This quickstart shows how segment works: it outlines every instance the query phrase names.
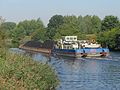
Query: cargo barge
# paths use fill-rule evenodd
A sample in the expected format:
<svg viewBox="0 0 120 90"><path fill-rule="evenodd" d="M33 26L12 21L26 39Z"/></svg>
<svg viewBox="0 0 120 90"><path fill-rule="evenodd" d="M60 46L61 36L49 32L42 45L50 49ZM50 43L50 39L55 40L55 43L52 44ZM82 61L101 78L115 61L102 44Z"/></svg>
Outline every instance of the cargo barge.
<svg viewBox="0 0 120 90"><path fill-rule="evenodd" d="M19 48L24 50L37 52L42 53L51 54L52 48L54 44L54 42L49 40L45 41L44 43L42 43L38 41L28 41L27 43L23 44L20 45Z"/></svg>
<svg viewBox="0 0 120 90"><path fill-rule="evenodd" d="M84 57L89 57L104 56L108 56L109 54L109 50L110 49L101 47L101 45L94 41L95 42L92 42L88 40L77 40L77 36L63 36L62 39L61 39L57 41L57 44L55 44L54 49L52 51L53 54L56 55L71 57L77 58Z"/></svg>

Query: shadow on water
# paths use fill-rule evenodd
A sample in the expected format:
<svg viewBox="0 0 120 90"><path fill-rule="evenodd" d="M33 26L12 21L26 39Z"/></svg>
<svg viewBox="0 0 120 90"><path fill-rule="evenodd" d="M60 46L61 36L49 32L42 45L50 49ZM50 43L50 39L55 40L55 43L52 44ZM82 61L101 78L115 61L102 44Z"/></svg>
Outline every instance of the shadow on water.
<svg viewBox="0 0 120 90"><path fill-rule="evenodd" d="M37 53L33 53L29 52L32 57L34 60L41 61L43 63L47 63L52 66L53 66L53 69L55 69L61 82L57 89L58 90L120 90L120 52L111 52L110 56L106 58L95 58L97 57L91 58L83 58L77 59L71 58L55 57L44 54Z"/></svg>

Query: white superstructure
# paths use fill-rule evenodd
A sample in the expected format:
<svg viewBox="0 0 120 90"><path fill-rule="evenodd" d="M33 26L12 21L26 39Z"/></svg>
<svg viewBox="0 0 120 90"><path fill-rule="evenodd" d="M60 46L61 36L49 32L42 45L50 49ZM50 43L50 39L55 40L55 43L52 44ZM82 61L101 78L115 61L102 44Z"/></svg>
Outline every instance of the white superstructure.
<svg viewBox="0 0 120 90"><path fill-rule="evenodd" d="M63 36L62 39L59 40L57 46L56 47L63 49L73 49L86 48L98 48L102 46L100 44L96 44L98 43L96 42L93 43L88 40L77 40L77 36Z"/></svg>

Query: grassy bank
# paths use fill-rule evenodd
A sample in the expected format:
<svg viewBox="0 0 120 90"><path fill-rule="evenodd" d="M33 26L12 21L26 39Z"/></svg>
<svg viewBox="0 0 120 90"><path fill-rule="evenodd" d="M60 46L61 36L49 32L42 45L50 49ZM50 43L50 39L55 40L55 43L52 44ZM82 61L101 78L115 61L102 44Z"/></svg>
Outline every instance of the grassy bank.
<svg viewBox="0 0 120 90"><path fill-rule="evenodd" d="M56 76L54 71L53 71L51 67L45 64L40 63L36 61L33 61L30 57L16 54L8 52L5 50L1 49L0 52L0 90L54 90L56 86L57 86L59 81L58 80Z"/></svg>

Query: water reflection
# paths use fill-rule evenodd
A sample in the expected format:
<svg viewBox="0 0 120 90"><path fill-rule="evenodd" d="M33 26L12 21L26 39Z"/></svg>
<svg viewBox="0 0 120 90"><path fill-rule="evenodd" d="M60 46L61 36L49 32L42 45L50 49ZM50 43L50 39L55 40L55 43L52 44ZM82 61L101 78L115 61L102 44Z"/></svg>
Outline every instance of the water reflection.
<svg viewBox="0 0 120 90"><path fill-rule="evenodd" d="M57 90L120 90L120 53L118 52L112 52L110 57L104 58L87 58L75 59L59 57L50 57L49 55L37 53L30 53L34 60L40 61L44 63L47 63L53 66L53 69L55 69L61 82L59 88L58 86Z"/></svg>

